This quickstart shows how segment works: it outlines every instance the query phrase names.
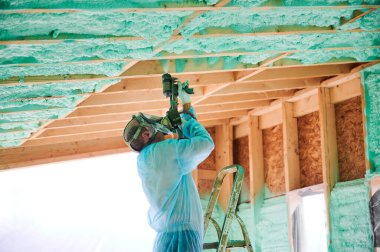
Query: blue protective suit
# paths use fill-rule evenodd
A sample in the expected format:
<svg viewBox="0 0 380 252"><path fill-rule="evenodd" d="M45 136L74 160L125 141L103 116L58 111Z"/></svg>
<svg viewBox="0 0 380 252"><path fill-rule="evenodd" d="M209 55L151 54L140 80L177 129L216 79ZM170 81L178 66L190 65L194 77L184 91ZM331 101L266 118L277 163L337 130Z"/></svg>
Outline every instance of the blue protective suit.
<svg viewBox="0 0 380 252"><path fill-rule="evenodd" d="M203 235L203 215L199 196L195 184L191 175L191 171L209 155L214 148L214 144L212 139L204 127L189 115L183 114L183 118L188 121L183 125L183 130L184 136L188 139L171 139L151 144L144 148L140 153L138 157L138 172L141 179L144 191L150 204L150 208L148 214L148 221L151 227L157 231L157 235L154 247L154 251L165 252L182 252L186 251L193 252L197 252L202 250ZM194 112L192 108L190 112Z"/></svg>

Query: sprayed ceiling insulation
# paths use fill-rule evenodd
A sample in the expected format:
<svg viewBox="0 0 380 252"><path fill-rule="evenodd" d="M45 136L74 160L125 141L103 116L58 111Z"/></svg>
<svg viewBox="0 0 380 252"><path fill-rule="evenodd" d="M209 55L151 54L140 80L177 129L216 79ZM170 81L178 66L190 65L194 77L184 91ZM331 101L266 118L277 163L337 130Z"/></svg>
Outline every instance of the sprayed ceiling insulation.
<svg viewBox="0 0 380 252"><path fill-rule="evenodd" d="M338 62L365 62L378 60L380 56L380 1L370 0L366 1L354 0L301 1L295 0L274 1L256 0L251 1L233 0L229 1L207 0L179 1L161 0L137 1L88 0L74 1L56 0L52 1L0 0L0 148L18 147L31 138L39 137L37 132L58 119L68 116L84 101L92 95L119 85L122 79L152 75L156 76L170 70L178 74L189 72L201 72L210 69L220 72L258 67L265 63L269 68L286 64L303 65L313 65ZM154 62L152 68L139 64L145 62Z"/></svg>

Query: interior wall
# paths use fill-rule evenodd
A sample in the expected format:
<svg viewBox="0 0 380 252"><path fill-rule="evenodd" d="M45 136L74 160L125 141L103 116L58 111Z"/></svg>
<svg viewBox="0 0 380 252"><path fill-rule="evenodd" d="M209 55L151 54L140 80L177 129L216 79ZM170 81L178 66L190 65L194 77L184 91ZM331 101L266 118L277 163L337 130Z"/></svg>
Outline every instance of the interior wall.
<svg viewBox="0 0 380 252"><path fill-rule="evenodd" d="M234 164L238 164L242 166L244 170L244 179L240 198L239 203L249 202L250 192L249 178L250 174L249 169L249 155L248 136L247 136L239 138L233 140L233 160Z"/></svg>
<svg viewBox="0 0 380 252"><path fill-rule="evenodd" d="M282 125L277 125L267 129L262 130L263 135L264 169L265 182L269 191L271 195L276 195L285 193L285 185L284 164L283 141Z"/></svg>
<svg viewBox="0 0 380 252"><path fill-rule="evenodd" d="M335 105L335 113L337 137L338 156L339 168L339 181L347 181L362 178L364 178L366 170L365 163L364 143L362 110L361 97L359 96L342 102Z"/></svg>
<svg viewBox="0 0 380 252"><path fill-rule="evenodd" d="M321 140L319 118L319 112L317 111L298 118L297 117L298 138L299 150L300 172L300 183L301 187L305 187L323 183L322 161L321 146Z"/></svg>

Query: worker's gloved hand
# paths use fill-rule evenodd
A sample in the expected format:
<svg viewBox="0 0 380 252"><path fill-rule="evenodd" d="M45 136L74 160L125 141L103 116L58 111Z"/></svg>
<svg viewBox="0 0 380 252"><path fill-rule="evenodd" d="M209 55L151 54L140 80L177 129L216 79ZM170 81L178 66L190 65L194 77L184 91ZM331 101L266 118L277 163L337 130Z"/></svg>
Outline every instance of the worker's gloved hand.
<svg viewBox="0 0 380 252"><path fill-rule="evenodd" d="M183 105L191 103L191 99L190 94L186 93L186 91L184 89L189 85L188 81L182 83L178 81L178 93L179 97L181 100Z"/></svg>

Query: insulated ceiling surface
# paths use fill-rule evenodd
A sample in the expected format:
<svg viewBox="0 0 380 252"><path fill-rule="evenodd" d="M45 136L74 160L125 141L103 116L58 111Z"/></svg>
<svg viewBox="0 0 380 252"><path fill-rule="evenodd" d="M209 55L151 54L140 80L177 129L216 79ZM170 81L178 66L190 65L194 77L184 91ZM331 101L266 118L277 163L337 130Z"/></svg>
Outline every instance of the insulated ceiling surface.
<svg viewBox="0 0 380 252"><path fill-rule="evenodd" d="M144 1L88 0L73 1L59 0L52 1L0 0L0 148L43 148L54 145L71 144L66 149L74 150L73 143L92 150L90 146L104 146L111 148L122 148L121 133L124 124L132 114L140 111L163 115L169 104L160 91L160 76L165 72L170 72L184 80L188 79L197 92L193 100L201 121L209 122L243 116L253 109L268 106L273 100L290 96L301 89L316 85L319 81L349 72L353 67L380 59L380 1L341 1L337 0L317 1L286 0L282 1L200 0L187 1L155 0ZM273 71L273 76L260 79L266 71ZM255 82L249 79L256 75ZM297 80L290 83L287 78Z"/></svg>

